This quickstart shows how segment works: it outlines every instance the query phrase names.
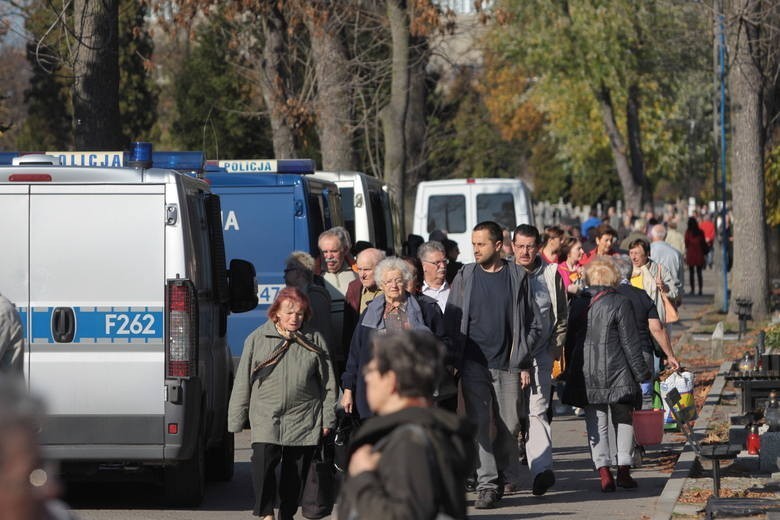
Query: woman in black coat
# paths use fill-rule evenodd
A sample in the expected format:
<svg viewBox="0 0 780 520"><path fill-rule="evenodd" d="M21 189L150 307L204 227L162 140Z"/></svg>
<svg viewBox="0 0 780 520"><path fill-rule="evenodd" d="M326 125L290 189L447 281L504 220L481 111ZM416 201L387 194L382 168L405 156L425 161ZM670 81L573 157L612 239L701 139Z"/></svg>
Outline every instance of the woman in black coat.
<svg viewBox="0 0 780 520"><path fill-rule="evenodd" d="M588 286L572 303L570 308L566 350L569 354L563 403L585 408L587 430L592 459L600 475L602 492L615 491L615 485L626 488L635 488L637 484L630 475L630 466L633 459L634 437L632 418L632 411L641 405L641 391L639 383L650 376L642 354L642 347L630 301L614 290L620 278L617 268L610 258L594 259L585 268L585 279ZM617 482L613 479L610 468L613 459L608 440L608 421L610 411L616 433L618 467Z"/></svg>

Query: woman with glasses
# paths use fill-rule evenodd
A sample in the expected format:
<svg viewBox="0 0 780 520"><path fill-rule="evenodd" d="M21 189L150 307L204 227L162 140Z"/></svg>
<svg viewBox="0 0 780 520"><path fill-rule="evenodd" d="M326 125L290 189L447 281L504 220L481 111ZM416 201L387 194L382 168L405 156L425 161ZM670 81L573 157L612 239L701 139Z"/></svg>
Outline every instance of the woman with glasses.
<svg viewBox="0 0 780 520"><path fill-rule="evenodd" d="M358 325L352 337L346 369L342 376L343 394L341 403L347 413L357 412L361 418L370 417L372 413L366 400L366 388L362 370L371 358L371 342L374 336L402 330L427 330L440 338L444 338L444 327L442 313L435 300L428 298L414 298L407 289L414 276L411 267L405 260L397 257L389 257L378 264L375 269L375 277L383 292L372 300L360 317Z"/></svg>

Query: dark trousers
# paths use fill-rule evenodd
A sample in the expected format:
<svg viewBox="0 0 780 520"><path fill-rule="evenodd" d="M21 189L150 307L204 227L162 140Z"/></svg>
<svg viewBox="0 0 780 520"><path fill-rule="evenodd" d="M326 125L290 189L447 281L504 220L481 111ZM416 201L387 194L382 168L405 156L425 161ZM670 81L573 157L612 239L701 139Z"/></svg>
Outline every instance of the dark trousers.
<svg viewBox="0 0 780 520"><path fill-rule="evenodd" d="M703 292L702 291L702 272L703 266L689 266L689 276L691 289L691 293L695 293L695 288L694 271L696 274L698 279L699 289L699 293Z"/></svg>
<svg viewBox="0 0 780 520"><path fill-rule="evenodd" d="M273 515L276 498L278 492L280 504L279 511L279 519L284 520L292 520L298 508L311 461L317 446L281 446L276 444L262 443L252 443L251 469L255 498L253 514L257 516ZM277 483L276 468L281 464L279 481Z"/></svg>

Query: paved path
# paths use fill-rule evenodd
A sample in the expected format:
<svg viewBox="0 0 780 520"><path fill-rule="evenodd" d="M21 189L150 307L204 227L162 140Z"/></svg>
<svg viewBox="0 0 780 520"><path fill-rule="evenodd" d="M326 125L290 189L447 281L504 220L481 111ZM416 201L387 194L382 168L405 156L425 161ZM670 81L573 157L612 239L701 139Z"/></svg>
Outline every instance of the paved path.
<svg viewBox="0 0 780 520"><path fill-rule="evenodd" d="M574 520L605 519L652 519L657 500L671 473L663 472L659 463L673 451L679 452L683 445L676 434L667 434L662 445L648 448L644 466L631 472L640 485L636 490L618 490L614 493L601 493L597 474L592 466L587 445L584 418L569 415L555 418L552 425L556 484L543 498L530 495L531 480L527 473L521 483L526 491L506 497L499 503L500 507L492 510L477 510L469 507L469 519L495 519L570 518ZM236 475L231 483L209 484L203 505L197 509L181 510L165 508L155 490L140 486L124 484L87 485L68 497L78 516L84 520L228 519L251 518L252 492L249 471L249 432L245 431L236 438ZM686 296L681 312L681 323L673 328L674 336L678 337L695 324L695 319L712 301L712 289L719 279L718 274L708 269L705 276L705 296ZM471 505L476 497L472 492L468 498Z"/></svg>
<svg viewBox="0 0 780 520"><path fill-rule="evenodd" d="M531 479L527 473L522 484L528 491L506 497L499 502L501 507L493 510L481 510L469 509L469 518L517 519L522 518L570 518L578 520L629 519L640 519L643 515L652 516L655 502L670 475L658 471L657 465L646 465L632 472L640 487L634 490L619 489L614 493L601 493L597 472L593 469L587 444L584 418L573 416L557 417L553 422L554 466L556 485L542 497L535 497L530 493ZM648 459L652 459L667 446L662 445L659 450L648 449ZM469 498L472 502L476 494L470 494Z"/></svg>

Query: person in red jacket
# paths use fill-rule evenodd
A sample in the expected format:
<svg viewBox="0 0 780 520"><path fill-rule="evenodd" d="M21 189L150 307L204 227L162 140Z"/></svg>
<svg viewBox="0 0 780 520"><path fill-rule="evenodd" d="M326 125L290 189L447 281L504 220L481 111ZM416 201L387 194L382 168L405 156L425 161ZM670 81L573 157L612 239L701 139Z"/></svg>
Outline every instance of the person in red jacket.
<svg viewBox="0 0 780 520"><path fill-rule="evenodd" d="M685 235L686 256L685 260L689 268L689 276L691 289L690 294L695 294L696 286L694 276L695 271L699 287L697 294L702 295L702 270L705 263L705 258L708 248L705 236L694 217L688 218L688 226Z"/></svg>

